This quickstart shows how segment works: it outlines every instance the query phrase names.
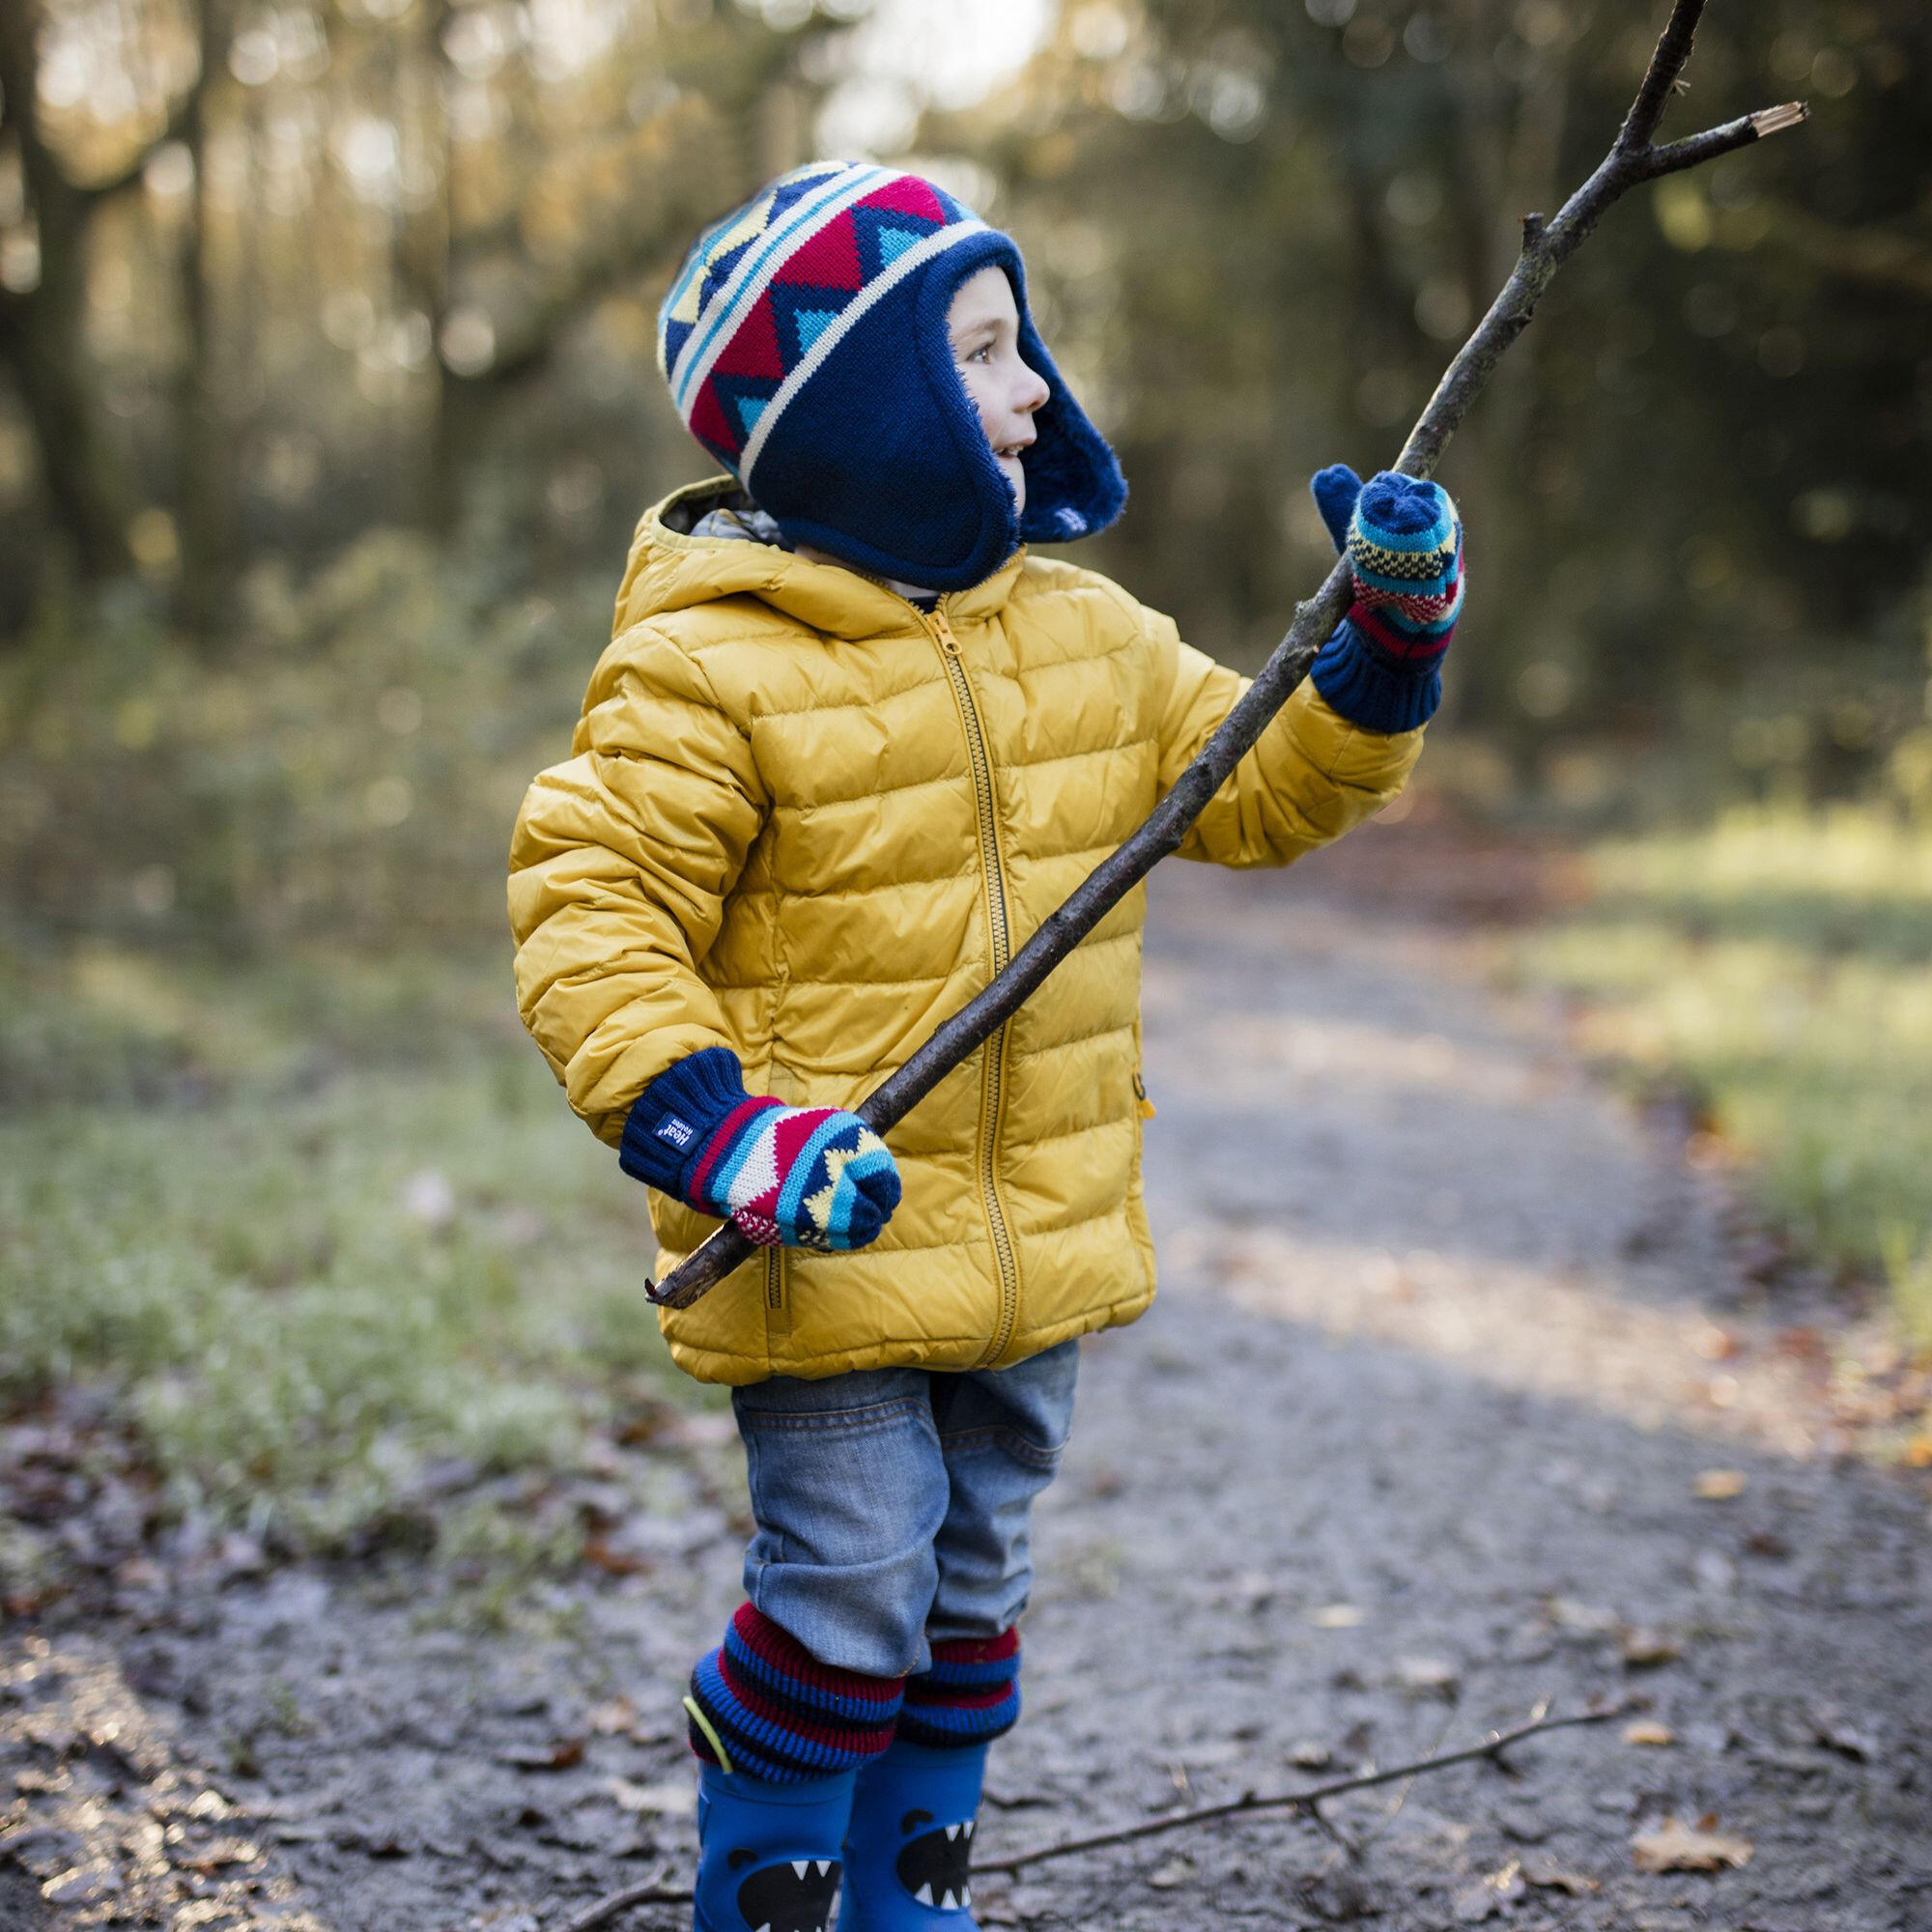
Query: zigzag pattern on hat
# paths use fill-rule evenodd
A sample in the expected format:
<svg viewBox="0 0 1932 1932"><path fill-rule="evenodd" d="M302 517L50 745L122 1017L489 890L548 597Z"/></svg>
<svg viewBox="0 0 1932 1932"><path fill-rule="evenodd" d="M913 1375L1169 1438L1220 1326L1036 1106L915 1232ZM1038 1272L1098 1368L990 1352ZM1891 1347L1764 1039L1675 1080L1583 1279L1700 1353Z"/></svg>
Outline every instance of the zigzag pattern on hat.
<svg viewBox="0 0 1932 1932"><path fill-rule="evenodd" d="M680 415L698 441L745 482L779 414L851 325L891 287L934 254L986 229L960 204L921 177L839 162L811 164L787 175L699 241L660 312L659 357Z"/></svg>

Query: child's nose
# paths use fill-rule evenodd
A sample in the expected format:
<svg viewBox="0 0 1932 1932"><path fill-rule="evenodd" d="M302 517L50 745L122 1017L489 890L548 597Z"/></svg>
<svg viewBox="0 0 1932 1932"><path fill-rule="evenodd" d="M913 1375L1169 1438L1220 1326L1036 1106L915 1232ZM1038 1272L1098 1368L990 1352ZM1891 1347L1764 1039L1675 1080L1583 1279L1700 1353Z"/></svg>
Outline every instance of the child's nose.
<svg viewBox="0 0 1932 1932"><path fill-rule="evenodd" d="M1022 364L1026 378L1014 406L1021 412L1030 414L1044 406L1051 396L1051 387L1040 375L1029 365Z"/></svg>

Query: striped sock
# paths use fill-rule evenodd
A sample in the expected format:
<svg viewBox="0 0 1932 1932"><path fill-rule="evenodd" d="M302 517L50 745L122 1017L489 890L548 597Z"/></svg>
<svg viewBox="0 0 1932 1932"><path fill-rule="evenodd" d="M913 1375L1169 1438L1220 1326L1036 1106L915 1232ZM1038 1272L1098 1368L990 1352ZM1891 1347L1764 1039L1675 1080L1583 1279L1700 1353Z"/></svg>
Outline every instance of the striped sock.
<svg viewBox="0 0 1932 1932"><path fill-rule="evenodd" d="M747 1602L735 1612L721 1647L698 1661L691 1681L691 1700L729 1757L729 1770L773 1781L792 1782L833 1775L867 1764L889 1747L900 1708L904 1680L872 1676L820 1664L787 1633ZM692 1748L702 1760L718 1762L711 1741L695 1714L689 1726Z"/></svg>
<svg viewBox="0 0 1932 1932"><path fill-rule="evenodd" d="M1010 1729L1019 1718L1020 1643L1016 1628L989 1639L955 1639L933 1643L931 1668L908 1679L896 1736L905 1742L929 1747L980 1746Z"/></svg>

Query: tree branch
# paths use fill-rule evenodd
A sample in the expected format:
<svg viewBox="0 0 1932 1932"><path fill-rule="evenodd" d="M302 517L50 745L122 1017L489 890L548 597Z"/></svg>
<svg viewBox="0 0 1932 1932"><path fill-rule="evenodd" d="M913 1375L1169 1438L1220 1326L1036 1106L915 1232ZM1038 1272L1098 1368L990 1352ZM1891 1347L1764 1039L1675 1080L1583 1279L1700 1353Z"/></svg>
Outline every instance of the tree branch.
<svg viewBox="0 0 1932 1932"><path fill-rule="evenodd" d="M1670 94L1676 86L1691 50L1695 31L1707 0L1676 0L1615 145L1618 150L1640 150L1650 145Z"/></svg>
<svg viewBox="0 0 1932 1932"><path fill-rule="evenodd" d="M1646 150L1643 158L1643 179L1654 179L1702 163L1806 120L1809 111L1803 102L1792 102L1755 112L1687 138Z"/></svg>
<svg viewBox="0 0 1932 1932"><path fill-rule="evenodd" d="M1464 1763L1486 1760L1501 1764L1503 1752L1529 1738L1561 1729L1599 1725L1626 1714L1632 1706L1622 1704L1562 1718L1537 1717L1506 1732L1492 1732L1480 1745L1331 1781L1295 1792L1267 1795L1246 1792L1239 1798L1043 1846L972 1866L973 1874L1010 1874L1047 1861L1151 1837L1224 1818L1269 1810L1300 1811L1315 1815L1321 1803L1349 1793L1375 1788Z"/></svg>
<svg viewBox="0 0 1932 1932"><path fill-rule="evenodd" d="M647 1904L690 1905L694 1895L692 1888L674 1888L662 1885L662 1873L652 1879L609 1894L555 1928L555 1932L592 1932L632 1908Z"/></svg>
<svg viewBox="0 0 1932 1932"><path fill-rule="evenodd" d="M1250 1791L1237 1799L1173 1813L1152 1820L1057 1842L997 1860L973 1864L970 1876L1009 1875L1052 1860L1148 1838L1229 1817L1280 1809L1307 1814L1354 1858L1355 1850L1321 1814L1319 1807L1327 1799L1378 1787L1466 1763L1488 1761L1501 1765L1504 1751L1533 1737L1564 1729L1603 1724L1628 1713L1634 1705L1621 1704L1557 1719L1538 1715L1509 1731L1493 1732L1476 1746L1335 1780L1296 1792L1264 1795ZM594 1932L633 1907L648 1904L683 1905L692 1902L693 1889L665 1887L661 1874L648 1881L611 1893L555 1927L554 1932Z"/></svg>
<svg viewBox="0 0 1932 1932"><path fill-rule="evenodd" d="M987 987L945 1022L855 1111L883 1134L948 1073L999 1030L1121 898L1179 843L1195 819L1303 678L1348 607L1350 572L1340 557L1316 595L1298 606L1293 623L1258 676L1195 759L1140 828L1048 917ZM1803 104L1776 106L1660 150L1650 140L1684 66L1705 0L1676 0L1630 113L1606 157L1548 223L1525 223L1522 250L1503 288L1443 376L1393 467L1413 477L1428 478L1508 347L1527 327L1545 288L1615 200L1639 182L1696 163L1804 121ZM646 1295L658 1305L685 1308L752 1256L754 1248L727 1222Z"/></svg>

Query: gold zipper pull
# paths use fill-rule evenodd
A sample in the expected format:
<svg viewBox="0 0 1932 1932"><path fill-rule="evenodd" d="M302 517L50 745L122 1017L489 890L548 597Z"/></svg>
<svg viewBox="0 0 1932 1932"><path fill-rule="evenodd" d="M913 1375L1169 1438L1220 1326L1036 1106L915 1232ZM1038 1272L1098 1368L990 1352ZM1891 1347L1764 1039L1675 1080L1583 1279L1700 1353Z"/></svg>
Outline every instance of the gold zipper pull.
<svg viewBox="0 0 1932 1932"><path fill-rule="evenodd" d="M941 609L936 605L931 614L935 631L944 649L954 656L958 655L958 643Z"/></svg>

